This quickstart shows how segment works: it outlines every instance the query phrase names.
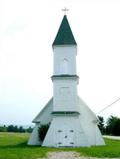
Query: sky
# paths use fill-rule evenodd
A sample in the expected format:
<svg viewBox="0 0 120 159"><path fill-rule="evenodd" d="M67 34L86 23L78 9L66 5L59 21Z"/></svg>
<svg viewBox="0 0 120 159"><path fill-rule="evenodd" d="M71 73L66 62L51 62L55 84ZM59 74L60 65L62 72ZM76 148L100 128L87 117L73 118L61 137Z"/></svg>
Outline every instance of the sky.
<svg viewBox="0 0 120 159"><path fill-rule="evenodd" d="M53 92L52 87L53 85L50 77L53 75L53 57L52 44L56 35L64 14L61 10L66 6L69 10L67 13L68 20L77 43L77 73L80 78L78 88L78 93L79 95L96 115L101 110L119 98L120 98L120 4L119 0L33 0L1 0L0 3L0 124L9 124L30 125L34 117L35 117L45 105L52 96ZM108 109L107 109L99 114L106 119L111 115L120 117L120 101L118 101Z"/></svg>

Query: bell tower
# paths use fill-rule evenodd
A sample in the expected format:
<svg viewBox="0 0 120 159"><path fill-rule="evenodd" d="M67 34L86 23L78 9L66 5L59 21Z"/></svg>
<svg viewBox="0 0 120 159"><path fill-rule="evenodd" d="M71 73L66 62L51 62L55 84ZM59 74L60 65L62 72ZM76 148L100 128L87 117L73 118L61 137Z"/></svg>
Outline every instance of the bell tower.
<svg viewBox="0 0 120 159"><path fill-rule="evenodd" d="M53 85L53 111L54 115L56 112L57 114L62 113L77 112L77 91L78 77L76 74L76 61L77 49L77 45L75 40L68 22L67 17L65 14L64 16L57 34L52 46L53 46L54 60L54 65L53 72L54 72L52 77Z"/></svg>

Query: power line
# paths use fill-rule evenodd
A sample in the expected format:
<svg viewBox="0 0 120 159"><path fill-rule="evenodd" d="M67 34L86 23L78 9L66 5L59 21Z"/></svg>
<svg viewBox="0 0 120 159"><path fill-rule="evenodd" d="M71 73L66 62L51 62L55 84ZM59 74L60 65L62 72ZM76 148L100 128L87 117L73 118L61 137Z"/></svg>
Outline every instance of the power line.
<svg viewBox="0 0 120 159"><path fill-rule="evenodd" d="M113 102L98 112L97 114L99 114L110 107L114 104L120 100L120 98L119 98Z"/></svg>

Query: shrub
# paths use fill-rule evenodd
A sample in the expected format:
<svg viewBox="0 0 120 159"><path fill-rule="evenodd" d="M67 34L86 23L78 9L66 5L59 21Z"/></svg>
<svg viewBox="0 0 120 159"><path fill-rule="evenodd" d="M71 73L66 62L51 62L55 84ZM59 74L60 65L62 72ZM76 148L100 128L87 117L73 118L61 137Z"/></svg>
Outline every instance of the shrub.
<svg viewBox="0 0 120 159"><path fill-rule="evenodd" d="M42 142L43 141L46 135L49 128L49 124L44 124L46 125L41 125L38 129L39 138Z"/></svg>

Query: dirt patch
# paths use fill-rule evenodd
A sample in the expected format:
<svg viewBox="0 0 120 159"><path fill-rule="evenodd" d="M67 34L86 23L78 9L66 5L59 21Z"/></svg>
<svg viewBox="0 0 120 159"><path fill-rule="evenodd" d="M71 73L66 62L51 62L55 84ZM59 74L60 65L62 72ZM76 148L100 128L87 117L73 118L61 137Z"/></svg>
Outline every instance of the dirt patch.
<svg viewBox="0 0 120 159"><path fill-rule="evenodd" d="M48 158L51 159L75 159L73 158L77 159L79 156L79 154L75 152L71 152L73 151L69 152L64 151L62 152L52 152L48 153Z"/></svg>
<svg viewBox="0 0 120 159"><path fill-rule="evenodd" d="M43 159L110 159L108 158L103 158L89 157L80 157L80 154L76 152L72 151L63 151L59 152L50 152L48 153L48 157ZM112 159L120 159L120 158L109 158Z"/></svg>

